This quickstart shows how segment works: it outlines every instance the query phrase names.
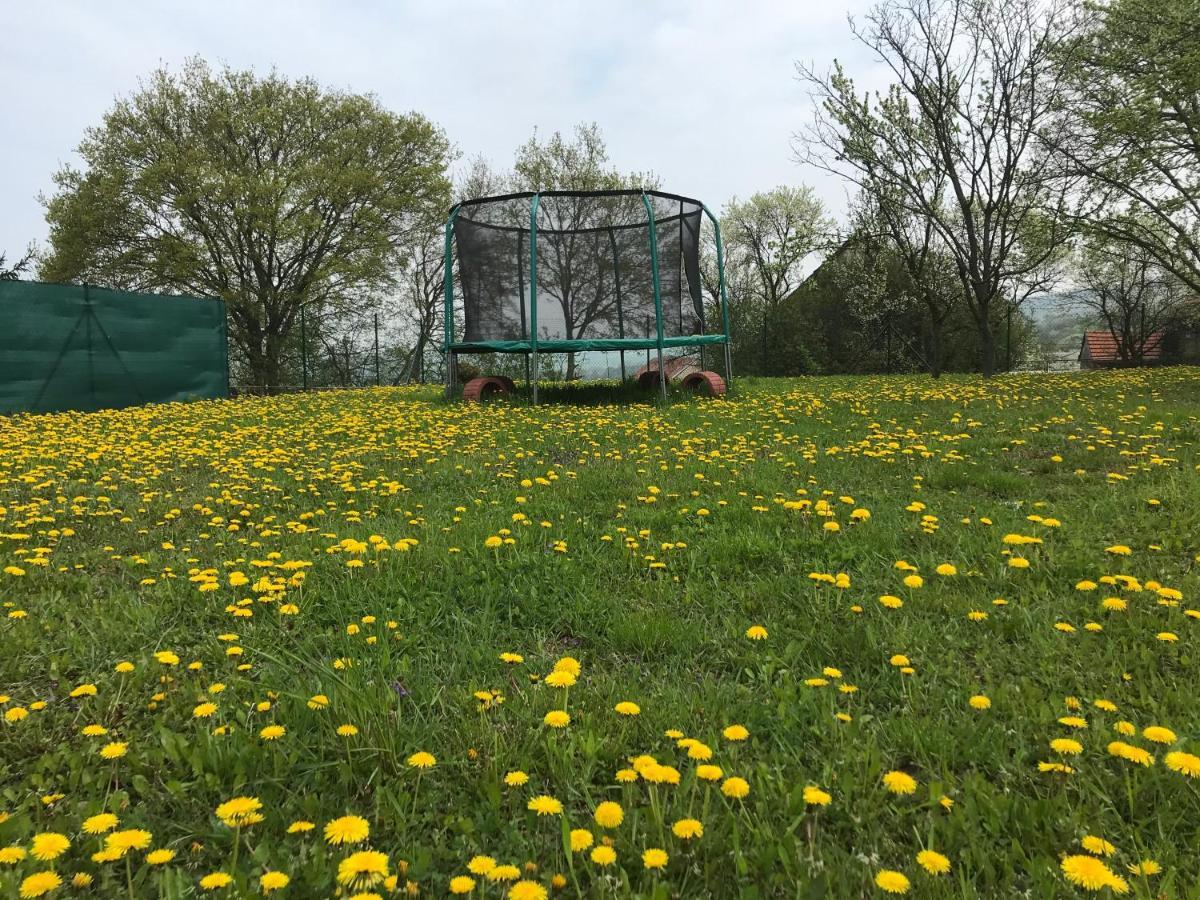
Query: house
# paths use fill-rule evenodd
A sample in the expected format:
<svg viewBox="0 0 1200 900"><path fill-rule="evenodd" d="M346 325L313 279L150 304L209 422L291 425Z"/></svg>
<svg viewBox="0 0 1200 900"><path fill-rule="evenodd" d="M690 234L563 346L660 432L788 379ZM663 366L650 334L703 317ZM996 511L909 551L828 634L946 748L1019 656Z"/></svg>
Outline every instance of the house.
<svg viewBox="0 0 1200 900"><path fill-rule="evenodd" d="M1141 347L1140 362L1123 358L1120 353L1117 338L1108 330L1090 330L1084 334L1078 358L1081 369L1117 368L1138 365L1161 365L1164 361L1164 331L1156 331L1146 337Z"/></svg>

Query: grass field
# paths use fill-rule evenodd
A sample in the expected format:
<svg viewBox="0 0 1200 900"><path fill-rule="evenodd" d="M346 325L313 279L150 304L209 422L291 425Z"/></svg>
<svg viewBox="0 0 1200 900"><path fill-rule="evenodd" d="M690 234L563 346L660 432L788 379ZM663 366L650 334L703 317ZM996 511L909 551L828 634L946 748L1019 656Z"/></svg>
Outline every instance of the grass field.
<svg viewBox="0 0 1200 900"><path fill-rule="evenodd" d="M1195 643L1200 627L1200 369L974 379L905 377L744 382L732 400L653 405L446 406L431 389L387 389L0 420L0 896L365 896L384 895L743 897L980 896L1197 896L1200 891L1200 699Z"/></svg>

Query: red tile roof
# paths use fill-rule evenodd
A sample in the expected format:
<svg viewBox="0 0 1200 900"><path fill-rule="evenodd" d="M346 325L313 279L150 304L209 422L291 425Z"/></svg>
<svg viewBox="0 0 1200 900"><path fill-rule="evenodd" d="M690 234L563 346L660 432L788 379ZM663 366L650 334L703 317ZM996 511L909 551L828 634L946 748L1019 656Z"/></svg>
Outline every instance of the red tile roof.
<svg viewBox="0 0 1200 900"><path fill-rule="evenodd" d="M1094 362L1120 362L1121 358L1118 352L1118 342L1111 332L1106 330L1086 331L1080 356ZM1163 332L1159 331L1147 336L1143 345L1142 360L1148 362L1159 361L1162 357Z"/></svg>

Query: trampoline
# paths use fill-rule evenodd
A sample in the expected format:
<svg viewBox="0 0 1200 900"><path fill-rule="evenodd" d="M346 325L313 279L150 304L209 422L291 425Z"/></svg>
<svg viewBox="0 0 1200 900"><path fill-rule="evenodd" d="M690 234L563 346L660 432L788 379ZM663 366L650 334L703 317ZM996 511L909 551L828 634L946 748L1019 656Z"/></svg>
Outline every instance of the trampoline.
<svg viewBox="0 0 1200 900"><path fill-rule="evenodd" d="M447 397L455 395L459 354L524 354L525 379L538 403L539 354L602 351L619 353L621 380L630 378L625 352L646 350L647 362L636 375L642 386L657 387L665 399L669 380L688 388L723 395L730 372L728 312L720 231L716 218L700 201L655 190L613 190L588 192L550 191L520 193L466 200L451 209L445 226L444 339ZM720 322L707 322L700 274L701 224L706 215L715 231ZM474 400L515 390L515 383L506 376L481 376L463 386L463 399ZM704 368L705 352L723 358L723 377ZM461 327L455 321L456 306L462 310ZM681 350L697 351L698 362Z"/></svg>

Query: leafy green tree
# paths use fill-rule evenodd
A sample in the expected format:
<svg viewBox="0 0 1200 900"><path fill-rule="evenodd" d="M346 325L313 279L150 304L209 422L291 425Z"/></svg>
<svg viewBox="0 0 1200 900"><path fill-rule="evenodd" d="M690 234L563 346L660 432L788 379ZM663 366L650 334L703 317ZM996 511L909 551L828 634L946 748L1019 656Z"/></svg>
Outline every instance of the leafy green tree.
<svg viewBox="0 0 1200 900"><path fill-rule="evenodd" d="M420 115L390 113L375 98L327 90L309 78L291 82L273 71L265 77L227 67L215 72L200 59L191 59L177 75L160 69L133 95L116 103L98 127L89 128L78 150L85 168L64 167L55 176L57 191L46 202L51 247L41 267L41 277L59 281L89 281L118 288L182 292L222 297L228 303L231 339L256 387L272 392L280 388L283 351L306 305L314 321L388 285L404 256L407 235L427 220L428 210L447 206L450 188L446 170L451 151L445 134Z"/></svg>
<svg viewBox="0 0 1200 900"><path fill-rule="evenodd" d="M737 360L740 369L761 374L782 374L795 369L789 357L795 348L778 319L781 303L801 284L806 263L812 254L827 244L833 225L822 204L809 186L780 186L768 191L756 193L743 202L734 197L724 207L721 214L727 281L731 307L739 309L740 325L750 325L753 344L748 345L746 332L740 332Z"/></svg>
<svg viewBox="0 0 1200 900"><path fill-rule="evenodd" d="M1151 256L1159 266L1200 294L1200 2L1196 0L1115 0L1083 6L1084 29L1060 51L1071 72L1070 88L1054 127L1046 130L1045 139L1063 165L1065 177L1082 179L1082 202L1075 216L1091 232L1135 246Z"/></svg>
<svg viewBox="0 0 1200 900"><path fill-rule="evenodd" d="M778 321L782 340L791 347L784 374L847 374L930 371L933 340L929 312L911 275L903 253L880 232L861 232L852 234L781 306ZM944 312L940 337L940 371L977 371L981 354L979 334L970 312L964 303L937 301ZM1016 308L1001 303L992 309L991 328L998 338L998 361L1008 365L1020 365L1032 340L1029 320ZM947 278L943 289L954 292L961 290L955 278Z"/></svg>
<svg viewBox="0 0 1200 900"><path fill-rule="evenodd" d="M861 191L852 213L856 234L864 251L858 256L882 258L883 270L888 273L895 263L903 269L903 288L899 293L882 291L878 299L869 298L869 309L880 309L884 318L881 327L891 330L896 319L894 307L898 304L907 315L915 303L921 322L922 364L933 378L941 376L946 356L946 331L955 311L963 306L961 285L956 276L954 261L941 245L931 218L914 215L906 206L901 195L884 183L868 182L868 186ZM897 278L893 276L884 280L886 284L895 284ZM872 279L863 279L863 285L871 285Z"/></svg>
<svg viewBox="0 0 1200 900"><path fill-rule="evenodd" d="M558 131L542 142L535 134L517 150L512 173L508 182L514 190L565 190L580 191L626 189L652 189L658 186L658 178L649 172L622 173L610 164L606 143L597 123L576 125L572 139L566 138Z"/></svg>

